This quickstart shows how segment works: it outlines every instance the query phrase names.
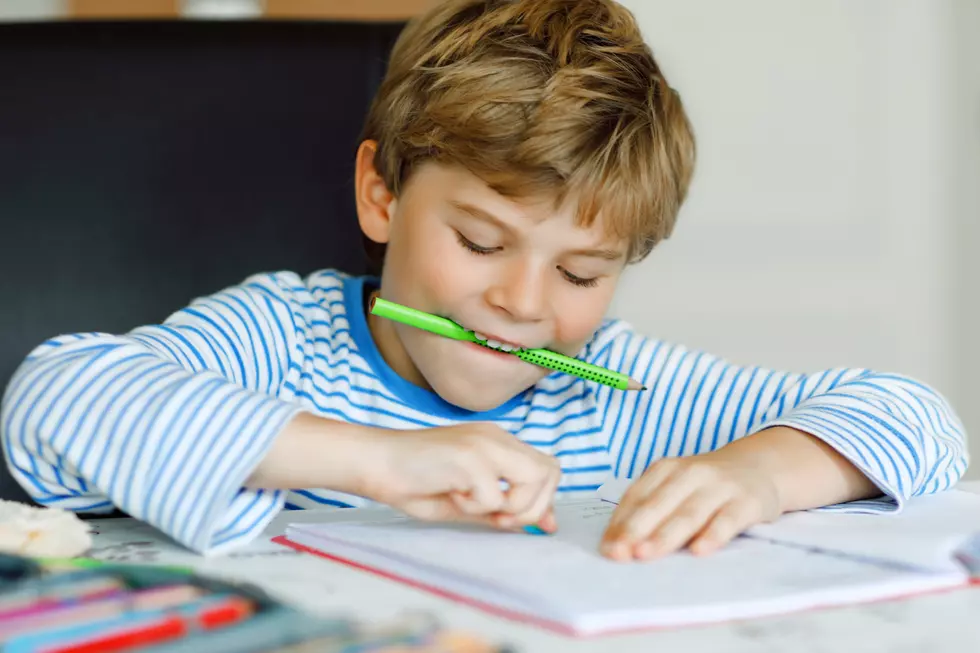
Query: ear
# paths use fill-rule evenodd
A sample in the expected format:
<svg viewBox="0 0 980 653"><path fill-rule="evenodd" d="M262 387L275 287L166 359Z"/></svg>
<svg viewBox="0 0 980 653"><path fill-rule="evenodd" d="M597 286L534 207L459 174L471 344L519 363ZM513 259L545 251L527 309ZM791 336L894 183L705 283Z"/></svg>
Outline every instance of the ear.
<svg viewBox="0 0 980 653"><path fill-rule="evenodd" d="M395 197L388 189L383 179L378 172L374 162L378 144L372 140L365 140L359 146L356 157L355 178L356 209L360 226L365 236L376 243L387 243L389 239L392 215L395 204Z"/></svg>

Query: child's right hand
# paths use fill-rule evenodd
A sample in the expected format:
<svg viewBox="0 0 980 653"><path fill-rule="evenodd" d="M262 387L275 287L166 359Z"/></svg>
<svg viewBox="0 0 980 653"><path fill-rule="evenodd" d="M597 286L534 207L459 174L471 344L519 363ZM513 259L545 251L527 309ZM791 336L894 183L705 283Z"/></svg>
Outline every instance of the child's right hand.
<svg viewBox="0 0 980 653"><path fill-rule="evenodd" d="M417 430L394 430L346 423L301 412L283 429L245 483L247 487L272 489L323 488L353 494L384 503L420 519L477 521L503 528L516 528L533 524L549 532L556 528L551 509L561 472L557 459L542 453L495 425L487 423L473 423ZM509 486L501 488L501 479Z"/></svg>
<svg viewBox="0 0 980 653"><path fill-rule="evenodd" d="M366 440L371 454L364 459L372 461L363 486L364 496L392 506L414 517L427 520L453 520L482 522L501 528L516 528L527 525L536 525L549 532L556 528L551 507L562 471L557 459L542 453L495 425L487 423L470 423L459 425L418 430L376 430ZM506 481L507 487L502 487L501 480Z"/></svg>

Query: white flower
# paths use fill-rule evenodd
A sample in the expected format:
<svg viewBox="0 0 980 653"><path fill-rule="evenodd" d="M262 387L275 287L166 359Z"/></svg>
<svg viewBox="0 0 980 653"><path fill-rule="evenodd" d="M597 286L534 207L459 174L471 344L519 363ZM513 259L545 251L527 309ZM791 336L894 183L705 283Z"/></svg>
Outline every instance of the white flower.
<svg viewBox="0 0 980 653"><path fill-rule="evenodd" d="M92 541L88 524L79 518L75 513L57 508L42 508L12 501L0 500L0 552L33 557L74 557L85 553L91 547Z"/></svg>

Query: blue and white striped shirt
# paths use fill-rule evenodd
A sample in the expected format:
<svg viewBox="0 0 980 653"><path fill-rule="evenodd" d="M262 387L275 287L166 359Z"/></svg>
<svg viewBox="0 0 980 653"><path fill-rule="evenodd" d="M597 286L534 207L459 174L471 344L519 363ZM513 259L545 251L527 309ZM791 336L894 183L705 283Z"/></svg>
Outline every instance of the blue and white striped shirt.
<svg viewBox="0 0 980 653"><path fill-rule="evenodd" d="M494 422L524 441L560 459L562 469L561 494L591 493L609 477L634 478L658 458L705 453L767 426L786 424L823 439L864 471L884 491L881 500L850 503L842 509L895 510L909 497L944 490L957 481L968 465L963 430L954 412L935 391L911 379L859 369L837 369L806 375L735 366L713 356L637 335L623 321L605 321L580 356L590 362L625 372L648 386L647 392L625 393L556 372L493 411L469 413L400 378L382 359L368 331L363 305L364 279L323 270L304 279L293 273L260 274L210 297L198 299L159 325L140 327L125 335L77 334L53 338L34 350L9 382L0 416L0 434L12 473L39 503L80 511L107 512L114 506L155 526L194 550L217 553L251 540L281 508L364 505L366 500L321 489L277 491L247 489L242 486L286 423L301 410L349 422L404 430L480 420Z"/></svg>

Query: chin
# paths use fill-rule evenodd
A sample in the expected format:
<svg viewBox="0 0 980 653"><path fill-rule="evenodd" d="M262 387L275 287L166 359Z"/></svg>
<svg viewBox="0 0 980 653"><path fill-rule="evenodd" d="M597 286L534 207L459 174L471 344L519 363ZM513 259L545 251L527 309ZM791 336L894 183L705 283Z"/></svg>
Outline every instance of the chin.
<svg viewBox="0 0 980 653"><path fill-rule="evenodd" d="M451 383L431 385L434 391L444 400L460 408L475 412L482 412L492 410L504 404L523 390L518 390L511 392L504 390L492 391L484 387L468 387L469 384ZM441 386L448 386L445 390Z"/></svg>

